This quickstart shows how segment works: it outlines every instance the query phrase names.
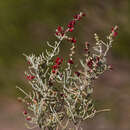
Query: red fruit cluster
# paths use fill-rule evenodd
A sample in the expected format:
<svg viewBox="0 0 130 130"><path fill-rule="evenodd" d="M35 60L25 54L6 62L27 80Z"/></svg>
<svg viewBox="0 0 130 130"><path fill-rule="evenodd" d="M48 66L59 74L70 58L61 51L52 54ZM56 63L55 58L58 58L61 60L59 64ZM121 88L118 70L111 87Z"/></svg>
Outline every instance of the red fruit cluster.
<svg viewBox="0 0 130 130"><path fill-rule="evenodd" d="M69 22L71 23L68 24L69 31L72 32L74 30L74 26L76 22L77 21L78 21L84 16L86 15L84 13L80 13L80 14L75 15L73 20Z"/></svg>
<svg viewBox="0 0 130 130"><path fill-rule="evenodd" d="M56 71L62 63L63 61L63 59L59 57L57 57L55 61L55 63L52 67L52 73L56 73Z"/></svg>
<svg viewBox="0 0 130 130"><path fill-rule="evenodd" d="M63 36L64 34L63 28L61 26L58 26L57 30L56 28L56 35L59 36Z"/></svg>
<svg viewBox="0 0 130 130"><path fill-rule="evenodd" d="M85 14L81 12L81 13L78 14L74 16L74 19L73 17L72 22L71 20L67 26L69 27L65 30L65 32L61 26L57 26L59 27L56 29L56 36L60 37L58 36L62 37L66 35L65 34L68 32L73 32L75 23L77 22L75 21L79 21L84 15L85 17ZM72 37L73 38L67 37L65 37L65 38L73 43L76 43L76 39Z"/></svg>
<svg viewBox="0 0 130 130"><path fill-rule="evenodd" d="M93 69L94 65L96 66L96 67L100 65L99 62L100 64L100 57L96 56L98 57L95 57L91 59L87 62L87 66L91 69Z"/></svg>
<svg viewBox="0 0 130 130"><path fill-rule="evenodd" d="M35 77L36 76L29 75L28 74L26 78L29 80L33 80Z"/></svg>
<svg viewBox="0 0 130 130"><path fill-rule="evenodd" d="M66 32L70 31L71 33L74 29L74 26L76 22L77 21L78 21L84 16L86 15L84 13L80 13L80 14L75 15L73 20L69 22L68 26L68 30L67 28ZM76 39L74 38L69 38L67 39L73 43L76 43Z"/></svg>
<svg viewBox="0 0 130 130"><path fill-rule="evenodd" d="M57 57L55 61L56 64L59 65L63 62L63 58L61 58Z"/></svg>
<svg viewBox="0 0 130 130"><path fill-rule="evenodd" d="M68 25L69 31L73 32L72 31L74 30L74 26L76 21L75 19L71 21L70 22Z"/></svg>
<svg viewBox="0 0 130 130"><path fill-rule="evenodd" d="M33 119L29 116L27 116L28 114L26 110L24 110L23 113L26 117L27 122L28 121L31 121Z"/></svg>

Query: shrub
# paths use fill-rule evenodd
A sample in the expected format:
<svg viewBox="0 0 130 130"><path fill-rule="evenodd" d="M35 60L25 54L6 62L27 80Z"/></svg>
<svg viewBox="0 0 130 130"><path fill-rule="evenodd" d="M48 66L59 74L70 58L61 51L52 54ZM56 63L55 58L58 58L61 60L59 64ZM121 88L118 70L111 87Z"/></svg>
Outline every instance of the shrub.
<svg viewBox="0 0 130 130"><path fill-rule="evenodd" d="M118 27L116 26L112 28L112 30L108 36L106 42L100 39L96 33L94 35L96 42L95 46L93 48L94 51L90 51L90 46L88 42L85 42L84 53L84 59L79 59L82 69L78 70L78 66L74 63L73 58L75 51L75 44L77 44L76 38L69 35L73 32L75 24L86 15L81 12L79 14L75 15L68 25L66 29L60 26L57 27L55 34L58 40L51 44L47 42L49 49L44 52L38 56L33 54L28 56L24 54L28 63L28 72L25 73L26 78L31 87L31 92L26 92L18 86L19 91L20 89L25 95L24 99L20 98L19 99L26 104L27 108L28 109L23 112L25 117L28 122L33 124L34 127L39 127L43 130L47 129L49 130L62 129L66 129L69 122L73 122L77 129L82 121L86 120L95 116L96 113L98 112L95 107L92 96L93 92L93 88L92 84L94 80L98 79L100 75L107 71L113 68L109 64L108 66L106 57L109 50L112 46L113 38L117 35L117 31ZM60 51L60 46L63 40L67 40L71 45L70 52L68 55L68 59L66 60L58 55ZM104 109L100 111L105 111Z"/></svg>

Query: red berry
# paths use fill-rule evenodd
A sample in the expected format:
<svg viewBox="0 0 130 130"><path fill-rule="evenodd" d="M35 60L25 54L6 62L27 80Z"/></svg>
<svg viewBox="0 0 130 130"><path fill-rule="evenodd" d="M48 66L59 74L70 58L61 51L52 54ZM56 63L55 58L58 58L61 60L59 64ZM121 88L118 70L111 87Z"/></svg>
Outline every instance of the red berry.
<svg viewBox="0 0 130 130"><path fill-rule="evenodd" d="M93 63L91 59L87 64L89 68L92 68Z"/></svg>
<svg viewBox="0 0 130 130"><path fill-rule="evenodd" d="M25 109L23 112L24 115L27 115L27 111Z"/></svg>
<svg viewBox="0 0 130 130"><path fill-rule="evenodd" d="M59 34L57 31L56 33L57 37Z"/></svg>
<svg viewBox="0 0 130 130"><path fill-rule="evenodd" d="M79 15L77 20L80 20L81 19L81 15L80 17Z"/></svg>
<svg viewBox="0 0 130 130"><path fill-rule="evenodd" d="M62 61L60 62L63 62L63 58L59 59Z"/></svg>
<svg viewBox="0 0 130 130"><path fill-rule="evenodd" d="M34 79L35 77L36 76L31 76L31 79Z"/></svg>
<svg viewBox="0 0 130 130"><path fill-rule="evenodd" d="M57 63L60 59L58 56L55 61Z"/></svg>
<svg viewBox="0 0 130 130"><path fill-rule="evenodd" d="M27 79L30 80L30 76L31 75L27 76Z"/></svg>
<svg viewBox="0 0 130 130"><path fill-rule="evenodd" d="M27 78L28 80L32 80L36 77L34 76L28 75Z"/></svg>
<svg viewBox="0 0 130 130"><path fill-rule="evenodd" d="M78 17L78 15L75 15L74 18L77 19Z"/></svg>
<svg viewBox="0 0 130 130"><path fill-rule="evenodd" d="M112 31L114 31L114 27L112 27Z"/></svg>
<svg viewBox="0 0 130 130"><path fill-rule="evenodd" d="M58 64L56 65L59 65L63 62L60 61L56 63Z"/></svg>
<svg viewBox="0 0 130 130"><path fill-rule="evenodd" d="M69 28L72 28L74 26L75 22L75 20L72 20L68 25Z"/></svg>
<svg viewBox="0 0 130 130"><path fill-rule="evenodd" d="M112 28L112 32L114 37L115 37L119 34L117 33L118 27L117 26L113 27Z"/></svg>
<svg viewBox="0 0 130 130"><path fill-rule="evenodd" d="M57 32L62 32L62 27L60 26L58 26L57 30L59 31Z"/></svg>
<svg viewBox="0 0 130 130"><path fill-rule="evenodd" d="M115 38L118 34L116 31L113 31L113 35Z"/></svg>
<svg viewBox="0 0 130 130"><path fill-rule="evenodd" d="M30 121L31 119L31 117L29 115L26 119L26 120Z"/></svg>
<svg viewBox="0 0 130 130"><path fill-rule="evenodd" d="M68 30L71 32L75 29L73 27Z"/></svg>
<svg viewBox="0 0 130 130"><path fill-rule="evenodd" d="M57 65L53 65L53 69L57 69L59 67Z"/></svg>
<svg viewBox="0 0 130 130"><path fill-rule="evenodd" d="M60 65L63 61L63 59L58 57L57 58L55 61L57 65Z"/></svg>
<svg viewBox="0 0 130 130"><path fill-rule="evenodd" d="M76 39L72 38L71 41L72 43L76 43Z"/></svg>
<svg viewBox="0 0 130 130"><path fill-rule="evenodd" d="M64 34L65 33L61 32L61 35L64 36Z"/></svg>
<svg viewBox="0 0 130 130"><path fill-rule="evenodd" d="M70 24L68 24L68 27L71 28L73 26Z"/></svg>
<svg viewBox="0 0 130 130"><path fill-rule="evenodd" d="M68 63L73 64L74 64L74 63L70 58L68 62Z"/></svg>
<svg viewBox="0 0 130 130"><path fill-rule="evenodd" d="M53 70L52 69L52 73L55 73L57 71Z"/></svg>
<svg viewBox="0 0 130 130"><path fill-rule="evenodd" d="M73 20L68 24L71 24L73 27L75 23L75 20Z"/></svg>

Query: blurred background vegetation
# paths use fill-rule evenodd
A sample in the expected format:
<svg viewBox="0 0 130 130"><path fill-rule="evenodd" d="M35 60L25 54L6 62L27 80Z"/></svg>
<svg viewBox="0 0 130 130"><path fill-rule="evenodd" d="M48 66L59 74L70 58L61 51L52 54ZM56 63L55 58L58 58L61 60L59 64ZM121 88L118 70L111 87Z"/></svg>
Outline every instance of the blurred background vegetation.
<svg viewBox="0 0 130 130"><path fill-rule="evenodd" d="M7 112L4 106L8 107L9 104L12 104L12 108L14 108L14 104L18 107L16 102L16 96L19 96L19 94L15 87L16 85L21 86L27 87L27 83L24 79L24 72L27 68L25 58L21 55L24 53L29 54L33 53L38 54L44 50L46 41L54 41L55 39L54 33L57 26L60 25L66 26L70 19L71 20L73 15L82 11L86 13L86 18L79 23L76 27L75 33L74 33L77 37L78 41L82 41L77 46L77 53L76 57L80 59L80 55L82 52L82 46L85 41L92 43L94 43L93 35L96 31L102 38L110 32L112 26L117 25L119 26L119 33L114 44L113 49L110 54L109 62L114 65L115 71L110 73L106 74L107 76L100 79L97 83L99 87L95 89L95 98L97 101L97 108L104 105L112 108L113 111L108 114L102 116L94 122L96 127L96 123L100 125L103 120L104 122L102 128L109 128L109 130L115 130L118 128L121 130L130 129L130 125L126 122L130 121L130 115L128 117L128 113L130 114L130 103L124 102L127 96L127 100L130 99L130 78L129 74L130 70L130 46L129 42L130 34L130 23L127 21L130 17L130 12L128 9L130 4L128 0L97 0L99 1L93 0L0 0L0 74L0 89L1 101L0 105L3 106L1 109L3 113ZM15 118L10 115L10 117L3 115L0 119L0 121L10 122L9 118L13 118L16 122L16 116L18 120L19 119L17 115L20 111L18 108L17 113ZM66 48L62 55L66 54L68 44L63 44L61 48ZM7 130L7 127L11 127L15 129L15 123L14 127L10 124L12 126L6 125L8 126L4 129L4 125L2 130ZM91 130L98 130L95 128L90 125ZM118 125L123 121L123 125ZM120 104L122 100L124 104ZM23 126L23 122L19 125ZM125 95L121 98L120 95ZM126 113L121 112L124 110ZM9 98L12 100L10 102ZM129 112L126 111L129 109ZM8 130L12 130L11 128Z"/></svg>

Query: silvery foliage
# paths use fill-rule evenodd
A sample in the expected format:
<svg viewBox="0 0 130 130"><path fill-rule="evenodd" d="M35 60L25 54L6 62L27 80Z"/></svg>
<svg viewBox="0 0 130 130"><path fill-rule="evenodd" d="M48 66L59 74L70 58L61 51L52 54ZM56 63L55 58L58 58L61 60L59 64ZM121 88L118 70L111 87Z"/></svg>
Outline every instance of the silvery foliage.
<svg viewBox="0 0 130 130"><path fill-rule="evenodd" d="M65 40L68 38L67 31L64 35L60 35L56 36L58 40L51 44L47 42L49 49L46 49L46 51L38 56L33 54L28 56L24 54L24 55L29 63L28 70L25 74L27 76L34 76L34 78L27 81L31 87L31 91L25 92L22 88L18 87L17 88L22 91L25 95L25 97L21 99L26 105L28 111L24 116L28 119L28 123L33 125L32 128L39 127L43 130L54 130L63 129L63 130L67 129L69 123L73 121L75 128L73 128L78 130L81 122L87 119L95 116L95 114L101 111L106 111L108 110L101 110L97 111L94 104L92 97L93 91L93 81L96 79L106 71L112 67L109 65L107 65L107 61L106 57L109 50L112 46L114 31L118 30L116 25L113 30L108 37L106 41L100 40L97 34L94 35L96 41L96 45L92 48L95 50L91 53L89 50L88 44L86 42L85 46L88 50L85 54L84 60L78 59L82 67L78 72L81 75L76 75L72 69L74 65L72 65L66 62L58 69L56 74L52 72L52 66L54 65L54 61L60 51L60 46L63 40ZM73 43L71 50L70 56L75 53L74 48L75 48ZM30 129L29 125L27 125Z"/></svg>

